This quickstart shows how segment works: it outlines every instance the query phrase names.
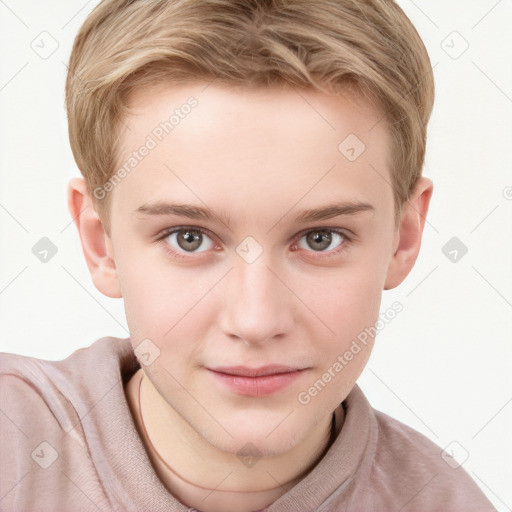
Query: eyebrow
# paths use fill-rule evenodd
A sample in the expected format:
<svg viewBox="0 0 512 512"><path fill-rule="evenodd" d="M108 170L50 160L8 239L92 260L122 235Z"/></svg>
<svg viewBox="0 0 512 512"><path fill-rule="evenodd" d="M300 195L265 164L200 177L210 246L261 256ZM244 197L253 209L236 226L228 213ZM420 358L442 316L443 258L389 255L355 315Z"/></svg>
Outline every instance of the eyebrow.
<svg viewBox="0 0 512 512"><path fill-rule="evenodd" d="M134 213L150 216L167 216L172 215L184 217L197 220L205 220L212 221L219 220L230 228L230 217L224 212L216 213L207 208L183 203L172 203L160 201L153 201L142 205L136 209ZM304 223L314 221L324 220L344 215L353 215L362 212L375 210L371 204L363 202L337 202L317 208L302 210L293 215L289 222L292 223ZM289 215L287 212L278 222L278 224L282 223Z"/></svg>

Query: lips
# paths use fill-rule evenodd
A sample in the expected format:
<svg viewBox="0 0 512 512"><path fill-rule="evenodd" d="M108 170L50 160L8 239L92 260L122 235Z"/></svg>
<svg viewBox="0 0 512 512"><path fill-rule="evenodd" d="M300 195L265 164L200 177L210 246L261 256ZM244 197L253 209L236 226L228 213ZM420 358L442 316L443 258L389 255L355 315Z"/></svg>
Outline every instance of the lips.
<svg viewBox="0 0 512 512"><path fill-rule="evenodd" d="M209 372L220 385L231 392L248 397L255 397L259 398L268 396L276 393L284 389L293 383L306 369L297 368L280 365L268 365L263 367L253 368L241 366L219 367L212 369L208 368Z"/></svg>
<svg viewBox="0 0 512 512"><path fill-rule="evenodd" d="M229 375L248 377L255 377L288 373L301 370L302 368L293 367L281 365L266 365L266 366L255 368L240 366L223 367L211 368L212 371Z"/></svg>

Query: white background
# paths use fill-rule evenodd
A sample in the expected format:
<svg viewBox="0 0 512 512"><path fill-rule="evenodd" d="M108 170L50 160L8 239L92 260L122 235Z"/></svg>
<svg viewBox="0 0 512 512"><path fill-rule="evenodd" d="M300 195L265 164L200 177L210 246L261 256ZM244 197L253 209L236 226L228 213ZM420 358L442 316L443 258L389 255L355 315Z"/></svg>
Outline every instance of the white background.
<svg viewBox="0 0 512 512"><path fill-rule="evenodd" d="M397 299L404 309L379 335L376 347L359 383L372 405L422 432L442 448L449 448L500 511L512 510L512 365L512 175L511 171L512 121L512 2L508 0L399 1L415 25L429 50L436 81L436 102L430 128L425 174L434 181L435 189L419 261L404 283L396 290L383 293L383 312ZM79 175L69 146L64 105L65 73L73 38L86 16L99 1L67 0L48 2L6 0L0 2L1 69L0 82L0 180L0 350L58 360L104 336L128 337L122 300L106 298L95 289L85 264L79 238L66 206L66 188L70 177ZM48 263L41 263L31 251L40 238L47 237L57 246L58 252ZM43 30L54 38L59 48L45 60L31 48ZM469 251L454 264L441 249L454 236L466 245Z"/></svg>

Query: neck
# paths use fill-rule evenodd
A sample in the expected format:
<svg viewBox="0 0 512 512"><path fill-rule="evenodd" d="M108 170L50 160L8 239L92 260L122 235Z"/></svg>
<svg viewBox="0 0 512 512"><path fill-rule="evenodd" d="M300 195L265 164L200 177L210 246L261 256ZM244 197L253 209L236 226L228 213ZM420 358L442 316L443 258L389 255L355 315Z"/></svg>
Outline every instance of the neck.
<svg viewBox="0 0 512 512"><path fill-rule="evenodd" d="M171 493L186 505L207 512L248 512L261 509L271 504L297 484L317 463L333 442L341 426L342 416L337 419L334 414L319 425L308 439L300 443L287 453L276 455L254 454L248 444L246 452L228 453L214 446L197 433L176 411L167 404L140 369L128 383L127 393L136 424L153 466L159 477ZM344 412L340 406L336 412L338 416Z"/></svg>

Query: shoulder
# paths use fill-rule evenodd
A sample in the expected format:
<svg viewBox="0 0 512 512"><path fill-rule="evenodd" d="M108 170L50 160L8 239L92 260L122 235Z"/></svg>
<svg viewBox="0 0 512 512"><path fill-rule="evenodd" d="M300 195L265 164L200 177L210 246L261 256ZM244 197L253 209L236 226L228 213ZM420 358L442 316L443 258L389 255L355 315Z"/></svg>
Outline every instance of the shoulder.
<svg viewBox="0 0 512 512"><path fill-rule="evenodd" d="M462 466L439 446L422 434L401 422L381 412L373 409L376 422L375 451L374 462L371 469L371 479L374 485L381 485L383 494L393 495L401 500L404 510L455 511L461 510L482 512L496 510Z"/></svg>
<svg viewBox="0 0 512 512"><path fill-rule="evenodd" d="M63 475L89 482L97 480L94 467L90 464L91 456L89 442L84 431L84 418L89 418L99 395L120 380L120 376L126 368L134 364L129 339L101 338L90 346L76 351L68 357L60 361L49 361L21 355L5 353L0 353L0 428L2 435L0 446L0 472L4 475L0 482L2 505L21 501L30 509L35 496L44 497L40 503L56 504L55 489L59 489L59 501L66 502L66 493L73 497L77 490ZM44 510L37 505L34 509Z"/></svg>
<svg viewBox="0 0 512 512"><path fill-rule="evenodd" d="M47 382L44 376L49 378L58 374L67 374L68 381L80 381L81 373L94 367L116 364L121 367L129 366L134 364L133 353L129 338L102 337L89 346L78 349L64 359L55 361L48 360L12 353L0 352L0 378L9 376L18 377L27 381L33 381L35 385ZM82 370L78 374L77 370Z"/></svg>
<svg viewBox="0 0 512 512"><path fill-rule="evenodd" d="M34 417L47 416L49 420L65 430L69 429L69 421L73 422L77 413L71 402L80 402L80 396L90 394L90 390L107 385L110 381L114 382L119 380L119 375L136 365L128 338L124 339L106 337L98 340L88 347L79 349L63 360L52 361L11 353L0 353L0 398L2 411L13 415L17 422L33 424Z"/></svg>

